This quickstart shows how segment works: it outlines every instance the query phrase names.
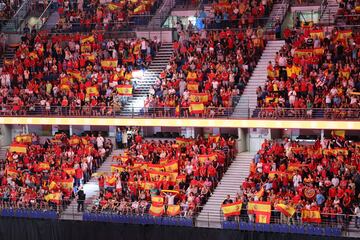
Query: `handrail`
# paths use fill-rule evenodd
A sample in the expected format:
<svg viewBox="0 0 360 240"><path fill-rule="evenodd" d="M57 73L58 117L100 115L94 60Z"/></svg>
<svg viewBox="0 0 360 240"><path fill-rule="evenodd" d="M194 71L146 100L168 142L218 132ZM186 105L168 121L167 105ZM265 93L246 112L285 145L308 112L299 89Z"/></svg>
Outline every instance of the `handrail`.
<svg viewBox="0 0 360 240"><path fill-rule="evenodd" d="M55 0L51 0L50 2L44 10L38 19L38 21L36 25L39 26L36 28L40 29L44 24L43 20L42 20L45 14L52 5L54 1Z"/></svg>
<svg viewBox="0 0 360 240"><path fill-rule="evenodd" d="M25 5L29 2L31 2L31 0L25 0L21 6L20 5L20 9L19 7L18 9L13 16L14 17L16 17L19 13L24 6L25 8Z"/></svg>

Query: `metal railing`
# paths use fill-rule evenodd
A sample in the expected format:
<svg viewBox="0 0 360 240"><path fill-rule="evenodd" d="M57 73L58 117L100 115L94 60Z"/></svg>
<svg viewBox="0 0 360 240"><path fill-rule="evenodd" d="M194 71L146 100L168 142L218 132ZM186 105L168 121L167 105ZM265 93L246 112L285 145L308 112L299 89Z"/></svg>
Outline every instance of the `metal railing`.
<svg viewBox="0 0 360 240"><path fill-rule="evenodd" d="M228 107L213 107L209 106L205 107L199 111L193 112L187 107L141 107L126 106L126 108L118 106L97 106L93 107L89 106L68 107L55 106L47 107L39 105L20 107L20 109L13 105L0 105L0 117L70 117L102 118L100 117L119 118L180 118L223 119L282 119L297 120L301 119L332 120L358 120L360 117L360 109L356 108L314 108L308 109L296 108L278 108L270 110L266 108L250 108Z"/></svg>
<svg viewBox="0 0 360 240"><path fill-rule="evenodd" d="M35 28L38 30L42 28L46 23L49 18L54 11L56 10L55 7L54 1L52 0L47 6L42 13L38 19L38 21L35 25Z"/></svg>
<svg viewBox="0 0 360 240"><path fill-rule="evenodd" d="M12 18L4 23L2 27L1 31L6 33L9 32L18 32L19 29L21 25L26 18L31 8L32 1L28 0L25 0L22 4L18 9Z"/></svg>

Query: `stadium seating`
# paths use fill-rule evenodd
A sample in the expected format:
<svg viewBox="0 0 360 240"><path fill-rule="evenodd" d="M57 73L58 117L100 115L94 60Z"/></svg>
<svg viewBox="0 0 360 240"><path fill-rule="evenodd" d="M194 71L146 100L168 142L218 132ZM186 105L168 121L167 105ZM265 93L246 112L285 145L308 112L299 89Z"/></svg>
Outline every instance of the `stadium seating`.
<svg viewBox="0 0 360 240"><path fill-rule="evenodd" d="M90 136L79 137L74 135L69 139L63 132L55 135L52 139L48 139L43 143L39 143L39 137L34 134L18 135L10 146L7 153L4 169L4 174L0 177L1 183L0 189L1 199L0 204L3 209L1 213L2 216L10 216L26 218L48 218L53 219L58 217L56 213L63 210L70 202L79 187L90 179L91 175L100 165L110 153L112 149L112 145L110 141L99 136L99 141L97 144L97 138Z"/></svg>
<svg viewBox="0 0 360 240"><path fill-rule="evenodd" d="M201 137L196 139L177 138L176 141L153 141L143 140L138 134L132 146L126 150L124 154L113 158L115 162L111 166L112 174L99 177L100 195L96 204L88 209L91 213L104 215L109 214L119 214L121 219L129 217L128 221L139 218L144 222L153 221L166 225L189 225L189 221L175 216L191 218L199 211L221 178L226 167L234 156L234 142L232 138L226 139L219 136L210 136L207 140ZM161 216L169 216L167 218Z"/></svg>
<svg viewBox="0 0 360 240"><path fill-rule="evenodd" d="M328 33L322 28L312 27L297 29L285 30L284 34L287 40L287 43L282 50L267 67L268 76L268 80L265 86L259 86L256 93L258 97L258 103L259 111L254 111L254 117L265 118L320 118L343 119L357 119L359 116L359 98L360 86L357 80L356 69L358 65L357 56L354 50L355 45L359 43L359 35L350 29L338 29L334 28L332 32Z"/></svg>

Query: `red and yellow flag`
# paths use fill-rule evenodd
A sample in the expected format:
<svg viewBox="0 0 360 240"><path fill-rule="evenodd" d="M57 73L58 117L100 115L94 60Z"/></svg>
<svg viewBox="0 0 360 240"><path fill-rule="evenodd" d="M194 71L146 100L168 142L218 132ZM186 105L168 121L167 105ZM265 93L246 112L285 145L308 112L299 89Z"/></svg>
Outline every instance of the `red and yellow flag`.
<svg viewBox="0 0 360 240"><path fill-rule="evenodd" d="M69 144L72 145L76 145L80 143L80 138L78 136L74 136L69 139Z"/></svg>
<svg viewBox="0 0 360 240"><path fill-rule="evenodd" d="M50 168L50 164L47 162L43 162L39 163L38 167L40 171L49 170Z"/></svg>
<svg viewBox="0 0 360 240"><path fill-rule="evenodd" d="M142 14L145 13L146 10L146 6L143 4L141 4L133 10L133 14L136 15Z"/></svg>
<svg viewBox="0 0 360 240"><path fill-rule="evenodd" d="M73 168L63 168L63 171L69 175L72 176L76 175L75 174L75 169Z"/></svg>
<svg viewBox="0 0 360 240"><path fill-rule="evenodd" d="M321 223L321 218L320 211L318 210L311 210L303 209L301 212L302 221L304 222L315 223Z"/></svg>
<svg viewBox="0 0 360 240"><path fill-rule="evenodd" d="M61 202L61 194L59 191L58 193L54 193L48 194L45 196L44 197L45 201L48 201L46 202L50 201L55 203L58 204Z"/></svg>
<svg viewBox="0 0 360 240"><path fill-rule="evenodd" d="M212 142L210 143L215 142L215 143L219 142L220 138L220 135L209 135L208 138L208 142Z"/></svg>
<svg viewBox="0 0 360 240"><path fill-rule="evenodd" d="M294 216L292 215L296 212L295 208L292 207L284 204L277 204L275 208L277 210L284 214L285 216L289 217Z"/></svg>
<svg viewBox="0 0 360 240"><path fill-rule="evenodd" d="M256 212L256 220L255 218L256 223L270 224L268 223L270 223L271 213L272 212Z"/></svg>
<svg viewBox="0 0 360 240"><path fill-rule="evenodd" d="M299 57L304 56L305 56L305 57L313 54L313 49L296 49L295 51L295 55L296 53Z"/></svg>
<svg viewBox="0 0 360 240"><path fill-rule="evenodd" d="M122 172L124 168L122 166L113 164L111 166L111 171L112 173L118 171L118 172Z"/></svg>
<svg viewBox="0 0 360 240"><path fill-rule="evenodd" d="M56 182L52 181L49 185L49 190L53 190L59 187L57 186Z"/></svg>
<svg viewBox="0 0 360 240"><path fill-rule="evenodd" d="M224 204L221 207L221 208L225 217L234 216L239 216L241 211L242 206L242 202L234 202L236 203Z"/></svg>
<svg viewBox="0 0 360 240"><path fill-rule="evenodd" d="M99 92L96 86L90 86L92 87L87 87L86 90L86 94L91 97L92 96L98 96L99 94Z"/></svg>
<svg viewBox="0 0 360 240"><path fill-rule="evenodd" d="M106 70L112 70L116 68L117 66L118 60L116 59L105 59L107 60L102 60L101 63L102 68Z"/></svg>
<svg viewBox="0 0 360 240"><path fill-rule="evenodd" d="M15 137L15 141L18 143L32 143L32 136L29 134L25 134L27 135L20 135Z"/></svg>
<svg viewBox="0 0 360 240"><path fill-rule="evenodd" d="M208 159L212 161L216 161L217 159L218 154L216 153L210 153L212 154L208 154Z"/></svg>
<svg viewBox="0 0 360 240"><path fill-rule="evenodd" d="M87 60L91 62L95 62L96 58L94 54L88 53L82 53L82 57L83 57Z"/></svg>
<svg viewBox="0 0 360 240"><path fill-rule="evenodd" d="M177 173L178 169L178 161L176 160L174 160L164 165L164 168L166 172L172 172L176 171Z"/></svg>
<svg viewBox="0 0 360 240"><path fill-rule="evenodd" d="M68 74L74 78L81 81L83 79L81 75L81 72L78 70L67 70L67 74Z"/></svg>
<svg viewBox="0 0 360 240"><path fill-rule="evenodd" d="M197 93L195 92L191 93L189 97L191 102L194 102L207 103L209 100L208 96L209 97L207 93Z"/></svg>
<svg viewBox="0 0 360 240"><path fill-rule="evenodd" d="M187 85L187 89L191 92L198 92L198 90L199 84L196 82L189 82Z"/></svg>
<svg viewBox="0 0 360 240"><path fill-rule="evenodd" d="M70 179L66 179L58 181L59 184L62 189L72 190L73 188L74 182L73 178L68 178Z"/></svg>
<svg viewBox="0 0 360 240"><path fill-rule="evenodd" d="M9 148L9 152L24 153L28 152L27 151L27 146L25 144L19 143L12 143Z"/></svg>
<svg viewBox="0 0 360 240"><path fill-rule="evenodd" d="M86 43L87 44L81 44L80 48L81 52L82 53L86 52L90 52L92 49L90 44Z"/></svg>
<svg viewBox="0 0 360 240"><path fill-rule="evenodd" d="M92 35L88 36L85 36L81 38L80 43L82 44L89 43L93 43L95 40L94 36Z"/></svg>
<svg viewBox="0 0 360 240"><path fill-rule="evenodd" d="M152 205L157 207L161 206L162 207L164 203L164 198L161 196L152 196L151 199Z"/></svg>
<svg viewBox="0 0 360 240"><path fill-rule="evenodd" d="M169 205L167 208L166 214L169 216L175 216L179 215L181 211L180 210L180 206L178 205Z"/></svg>
<svg viewBox="0 0 360 240"><path fill-rule="evenodd" d="M199 155L198 158L199 161L203 163L204 162L208 160L208 155L204 154L203 155Z"/></svg>
<svg viewBox="0 0 360 240"><path fill-rule="evenodd" d="M128 96L132 96L132 92L133 88L132 85L128 84L126 85L119 85L115 88L117 88L117 92L119 95Z"/></svg>
<svg viewBox="0 0 360 240"><path fill-rule="evenodd" d="M269 202L256 201L258 202L251 201L253 202L249 202L247 208L248 213L253 214L257 212L271 212L271 203Z"/></svg>
<svg viewBox="0 0 360 240"><path fill-rule="evenodd" d="M115 185L116 179L116 177L114 176L110 176L106 177L106 184L111 186Z"/></svg>
<svg viewBox="0 0 360 240"><path fill-rule="evenodd" d="M189 110L191 114L201 114L203 113L205 108L203 103L190 103L190 107Z"/></svg>
<svg viewBox="0 0 360 240"><path fill-rule="evenodd" d="M151 216L156 216L158 217L163 215L164 211L164 207L162 206L155 206L152 204L149 210L149 214L153 215Z"/></svg>
<svg viewBox="0 0 360 240"><path fill-rule="evenodd" d="M319 40L320 38L320 40L324 39L324 31L321 29L317 30L311 30L310 33L309 33L312 38L315 38L317 36Z"/></svg>
<svg viewBox="0 0 360 240"><path fill-rule="evenodd" d="M6 172L7 176L16 177L17 177L18 173L18 171L14 169L7 169Z"/></svg>
<svg viewBox="0 0 360 240"><path fill-rule="evenodd" d="M164 169L164 167L160 164L147 164L147 168L150 170L157 171L163 171Z"/></svg>
<svg viewBox="0 0 360 240"><path fill-rule="evenodd" d="M122 6L118 3L109 3L107 6L107 7L110 11L114 11L120 8Z"/></svg>

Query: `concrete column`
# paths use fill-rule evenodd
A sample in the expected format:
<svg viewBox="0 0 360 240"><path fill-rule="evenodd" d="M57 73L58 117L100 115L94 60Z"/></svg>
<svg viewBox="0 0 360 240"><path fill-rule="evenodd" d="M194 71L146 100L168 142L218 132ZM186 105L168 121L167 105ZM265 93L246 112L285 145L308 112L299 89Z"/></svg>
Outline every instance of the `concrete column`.
<svg viewBox="0 0 360 240"><path fill-rule="evenodd" d="M13 136L12 133L12 126L10 125L0 125L0 146L6 146L11 144Z"/></svg>
<svg viewBox="0 0 360 240"><path fill-rule="evenodd" d="M322 144L324 141L324 129L321 129L321 134L320 132L321 140L320 138Z"/></svg>
<svg viewBox="0 0 360 240"><path fill-rule="evenodd" d="M72 125L69 125L69 135L72 136L73 134L73 129Z"/></svg>
<svg viewBox="0 0 360 240"><path fill-rule="evenodd" d="M240 128L238 128L238 133L237 146L237 150L238 152L242 152L247 151L247 140L248 142L247 137L248 137L246 131L247 133L246 129Z"/></svg>
<svg viewBox="0 0 360 240"><path fill-rule="evenodd" d="M187 138L194 137L195 137L195 129L192 127L182 127L181 130L181 135L182 135Z"/></svg>
<svg viewBox="0 0 360 240"><path fill-rule="evenodd" d="M116 126L109 126L109 137L115 137L116 133Z"/></svg>

